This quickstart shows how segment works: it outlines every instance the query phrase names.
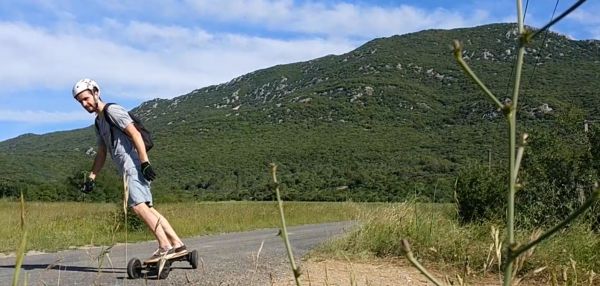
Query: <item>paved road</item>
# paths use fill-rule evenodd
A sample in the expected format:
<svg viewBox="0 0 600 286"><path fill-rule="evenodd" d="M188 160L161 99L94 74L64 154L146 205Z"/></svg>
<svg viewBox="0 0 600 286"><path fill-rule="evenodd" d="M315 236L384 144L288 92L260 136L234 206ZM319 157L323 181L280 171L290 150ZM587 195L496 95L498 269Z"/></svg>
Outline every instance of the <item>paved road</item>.
<svg viewBox="0 0 600 286"><path fill-rule="evenodd" d="M272 278L292 276L283 240L277 235L278 229L264 229L255 231L196 237L184 239L189 249L197 249L199 253L199 267L195 270L186 262L174 262L168 278L162 281L152 277L144 279L131 280L127 278L127 259L134 257L146 257L156 248L156 242L148 242L114 246L103 260L103 267L99 268L98 256L103 248L94 248L82 250L72 250L49 254L29 255L24 259L22 275L27 275L28 285L234 285L269 285ZM350 229L354 224L349 222L288 227L288 231L296 260L321 243ZM10 285L14 271L15 257L0 258L0 285ZM260 248L260 256L256 257Z"/></svg>

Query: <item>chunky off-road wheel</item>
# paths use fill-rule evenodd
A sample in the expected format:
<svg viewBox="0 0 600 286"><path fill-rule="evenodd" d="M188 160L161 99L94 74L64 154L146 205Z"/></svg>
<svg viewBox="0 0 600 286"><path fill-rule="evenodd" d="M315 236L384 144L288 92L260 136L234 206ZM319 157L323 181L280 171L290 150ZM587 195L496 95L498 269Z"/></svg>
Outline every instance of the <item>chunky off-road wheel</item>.
<svg viewBox="0 0 600 286"><path fill-rule="evenodd" d="M198 254L197 250L194 250L188 254L188 261L193 269L197 269L198 265Z"/></svg>
<svg viewBox="0 0 600 286"><path fill-rule="evenodd" d="M127 268L127 272L129 279L137 279L141 277L142 273L142 263L140 259L136 258L132 258L128 263Z"/></svg>

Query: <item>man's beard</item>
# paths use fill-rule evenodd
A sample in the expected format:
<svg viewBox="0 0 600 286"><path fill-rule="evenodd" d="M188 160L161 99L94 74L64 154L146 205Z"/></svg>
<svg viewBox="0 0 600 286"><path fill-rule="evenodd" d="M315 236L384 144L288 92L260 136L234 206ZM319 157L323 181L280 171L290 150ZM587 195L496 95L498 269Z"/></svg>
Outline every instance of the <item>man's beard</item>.
<svg viewBox="0 0 600 286"><path fill-rule="evenodd" d="M98 108L98 102L95 102L95 106L91 107L93 109L91 110L90 110L86 108L86 109L90 114L93 113L97 112Z"/></svg>

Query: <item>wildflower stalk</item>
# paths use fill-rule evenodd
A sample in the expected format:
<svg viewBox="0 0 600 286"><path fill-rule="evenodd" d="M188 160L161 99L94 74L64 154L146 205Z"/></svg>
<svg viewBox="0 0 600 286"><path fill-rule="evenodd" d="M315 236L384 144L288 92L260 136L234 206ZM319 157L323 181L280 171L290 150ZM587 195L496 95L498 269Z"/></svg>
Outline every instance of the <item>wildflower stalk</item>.
<svg viewBox="0 0 600 286"><path fill-rule="evenodd" d="M521 144L523 144L518 148L517 153L515 167L516 172L517 174L520 169L520 165L523 157L524 151L524 146L528 137L528 134L526 133L522 135L522 140ZM517 177L513 177L512 179L516 182L517 181Z"/></svg>
<svg viewBox="0 0 600 286"><path fill-rule="evenodd" d="M515 231L514 227L515 215L515 196L518 186L518 174L523 156L526 142L527 134L523 134L521 146L516 150L516 122L522 70L524 61L525 48L533 39L559 21L587 0L579 0L557 18L551 21L538 31L534 33L526 31L524 27L522 5L522 0L516 0L519 43L515 68L515 75L512 100L504 105L498 99L477 76L463 59L462 54L462 46L456 39L453 44L454 48L453 54L458 64L463 70L481 89L484 93L506 117L509 127L509 191L507 197L507 218L506 255L504 262L504 286L508 286L513 282L513 278L526 257L518 260L519 256L528 251L532 252L535 245L549 237L572 221L592 206L594 202L600 199L600 189L596 189L590 198L577 210L559 224L538 237L532 238L528 244L520 247L515 243ZM407 241L403 240L403 247L409 261L431 281L437 285L442 285L433 276L426 271L413 256ZM515 261L517 261L517 267L513 270ZM498 257L499 264L502 257Z"/></svg>
<svg viewBox="0 0 600 286"><path fill-rule="evenodd" d="M462 57L462 47L456 39L454 42L454 56L457 61L463 70L482 90L497 106L501 110L504 106L498 99L476 75L470 68L467 64Z"/></svg>
<svg viewBox="0 0 600 286"><path fill-rule="evenodd" d="M523 135L522 144L517 151L516 144L516 122L522 70L524 60L525 48L530 42L542 32L548 29L586 1L584 0L578 1L558 17L550 22L534 34L525 30L523 21L522 0L517 0L517 21L519 41L515 71L515 77L512 98L511 102L503 105L474 73L462 58L462 47L458 41L454 41L454 56L461 67L465 72L483 91L506 116L509 127L509 190L507 198L507 235L506 240L507 250L507 256L504 267L504 285L507 286L511 284L512 278L515 274L513 270L514 261L522 254L531 249L537 244L550 236L568 224L590 207L600 196L600 190L597 189L593 194L582 206L563 221L537 238L525 245L518 248L515 242L515 232L514 228L515 214L515 196L518 186L518 174L521 162L524 152L524 145L526 144L527 134Z"/></svg>
<svg viewBox="0 0 600 286"><path fill-rule="evenodd" d="M515 242L514 234L515 208L515 204L516 184L518 173L516 161L516 124L518 100L519 95L523 61L525 49L524 41L522 40L520 42L515 70L515 78L514 82L512 102L507 105L506 109L509 126L509 168L510 168L508 201L507 210L507 246L512 246ZM513 259L507 259L504 271L504 286L510 286L513 269ZM524 37L524 29L522 9L522 0L517 0L518 33L521 38Z"/></svg>
<svg viewBox="0 0 600 286"><path fill-rule="evenodd" d="M299 281L300 273L299 269L296 265L291 247L288 236L285 219L283 207L283 202L281 199L279 188L279 184L276 176L277 166L274 162L270 164L271 173L275 187L276 195L282 224L281 235L283 239L286 246L288 256L293 272L296 285L299 286L301 285Z"/></svg>

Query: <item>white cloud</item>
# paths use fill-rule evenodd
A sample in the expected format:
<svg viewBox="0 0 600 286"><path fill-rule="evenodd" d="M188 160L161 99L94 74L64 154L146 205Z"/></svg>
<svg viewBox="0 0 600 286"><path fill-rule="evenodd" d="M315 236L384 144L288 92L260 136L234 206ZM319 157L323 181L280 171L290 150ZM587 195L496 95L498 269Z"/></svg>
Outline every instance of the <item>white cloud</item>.
<svg viewBox="0 0 600 286"><path fill-rule="evenodd" d="M469 20L458 13L442 9L437 9L433 11L428 11L405 5L396 8L388 9L377 7L364 7L348 4L338 4L330 9L322 10L316 10L311 7L305 7L291 25L296 31L366 37L376 37L413 32L424 29L462 27L480 23L482 14L478 14Z"/></svg>
<svg viewBox="0 0 600 286"><path fill-rule="evenodd" d="M92 77L121 95L144 99L173 97L207 85L225 82L239 75L277 64L306 60L332 53L346 52L355 47L351 42L343 40L329 40L320 38L281 40L233 34L212 34L200 29L175 26L162 26L141 22L122 23L118 21L107 19L101 25L75 28L72 23L66 23L58 30L52 31L22 23L0 22L0 60L3 64L0 74L0 87L12 90L31 87L57 89L61 86L71 86L74 81L82 77Z"/></svg>
<svg viewBox="0 0 600 286"><path fill-rule="evenodd" d="M189 0L185 1L202 16L213 17L221 21L238 22L242 21L257 25L265 26L272 30L315 34L331 36L350 36L364 38L379 37L418 31L427 28L452 28L470 26L480 24L489 17L489 13L483 10L469 11L468 15L458 12L439 8L432 11L407 5L401 5L397 7L366 6L341 2L335 4L327 5L316 2L308 2L301 4L297 4L292 1L256 0L239 0L222 2L218 0Z"/></svg>
<svg viewBox="0 0 600 286"><path fill-rule="evenodd" d="M445 28L460 27L480 22L489 15L481 9L469 17L444 9L429 11L405 5L393 8L339 3L326 5L315 2L297 3L293 1L251 0L218 1L214 0L190 0L186 3L195 7L195 17L212 17L241 24L256 25L258 30L265 29L299 33L292 38L278 39L239 34L210 32L199 27L170 24L164 25L136 20L124 21L111 14L98 14L99 22L77 21L79 4L66 1L58 1L45 8L60 17L46 28L21 22L0 22L0 60L3 64L0 74L0 88L13 91L29 87L57 89L62 86L69 86L80 77L92 77L124 95L145 99L176 96L197 88L226 81L245 73L278 64L307 60L329 54L347 52L370 38L412 32L427 28ZM90 3L94 8L103 7L117 13L138 13L149 6L137 1L124 3L112 0ZM186 5L173 5L179 8L165 9L169 15L182 16ZM158 13L161 1L151 1L149 12Z"/></svg>
<svg viewBox="0 0 600 286"><path fill-rule="evenodd" d="M33 123L41 123L41 124L62 122L81 121L89 121L92 117L88 113L80 111L74 112L53 112L43 111L21 110L0 110L0 122L10 122Z"/></svg>
<svg viewBox="0 0 600 286"><path fill-rule="evenodd" d="M577 23L581 26L583 26L583 30L587 33L586 38L596 39L600 39L600 17L597 16L600 6L596 5L594 9L594 6L590 9L581 8L575 11L570 15L569 15L567 19L571 20Z"/></svg>
<svg viewBox="0 0 600 286"><path fill-rule="evenodd" d="M375 1L254 0L130 0L94 0L86 1L60 0L52 1L24 0L0 3L0 49L0 98L10 98L12 103L4 105L0 111L0 122L48 122L72 122L89 118L88 114L73 104L72 99L67 96L73 83L81 77L91 77L99 81L108 100L125 101L134 106L139 101L158 97L168 98L184 94L203 86L225 82L243 74L275 65L307 60L330 54L344 53L373 38L419 31L425 29L445 29L470 26L501 21L514 22L514 5L501 1L429 1L442 8L419 8L427 6L417 1L402 1L415 4L393 4L401 1L383 1L389 5L380 5ZM595 15L598 8L589 3L565 20L588 32L595 38L600 38L600 21ZM535 19L547 19L544 9L535 12L531 5L526 24L546 23ZM54 110L67 107L78 110L73 112L21 111L27 109L41 109ZM566 31L573 31L569 25Z"/></svg>
<svg viewBox="0 0 600 286"><path fill-rule="evenodd" d="M238 22L243 19L254 23L265 22L273 24L282 22L291 17L295 17L292 12L297 9L292 0L230 0L226 1L216 0L186 0L185 2L196 10L200 15L209 15L216 17L220 20L234 21Z"/></svg>
<svg viewBox="0 0 600 286"><path fill-rule="evenodd" d="M568 16L567 15L567 19L573 20L581 24L588 25L600 25L600 19L597 14L599 12L596 7L596 9L585 9L586 6L583 6L583 7L576 10Z"/></svg>
<svg viewBox="0 0 600 286"><path fill-rule="evenodd" d="M145 50L153 50L157 51L179 47L187 49L194 48L200 48L214 39L213 35L204 30L196 28L189 28L171 25L167 26L160 26L145 22L133 21L126 25L113 20L106 20L111 25L112 35L117 35L121 36L123 41ZM103 31L103 34L106 35L108 31Z"/></svg>

